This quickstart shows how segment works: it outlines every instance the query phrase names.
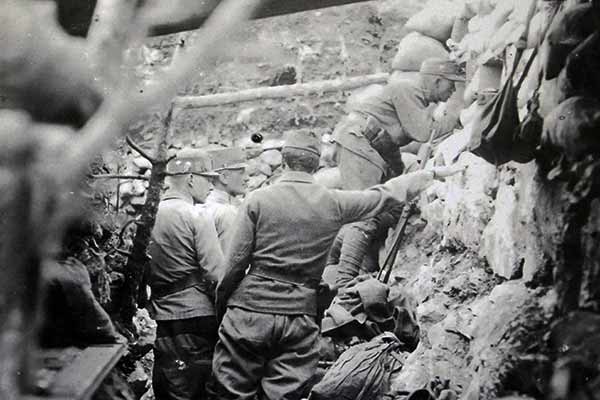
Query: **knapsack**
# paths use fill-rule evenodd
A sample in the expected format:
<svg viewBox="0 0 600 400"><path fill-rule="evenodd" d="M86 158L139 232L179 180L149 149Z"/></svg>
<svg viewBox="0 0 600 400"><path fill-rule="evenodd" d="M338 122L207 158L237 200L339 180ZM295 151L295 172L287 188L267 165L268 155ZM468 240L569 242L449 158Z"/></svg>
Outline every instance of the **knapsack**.
<svg viewBox="0 0 600 400"><path fill-rule="evenodd" d="M402 344L393 333L386 332L372 339L371 341L354 346L345 351L331 367L320 382L313 388L309 396L309 400L377 400L382 398L389 388L390 375L402 367L402 360L396 351Z"/></svg>

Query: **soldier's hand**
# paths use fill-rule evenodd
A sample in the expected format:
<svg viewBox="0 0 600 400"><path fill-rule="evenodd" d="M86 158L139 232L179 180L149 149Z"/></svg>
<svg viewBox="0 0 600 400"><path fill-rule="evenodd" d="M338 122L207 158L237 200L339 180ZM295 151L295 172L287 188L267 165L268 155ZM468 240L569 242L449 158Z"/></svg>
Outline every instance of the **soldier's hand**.
<svg viewBox="0 0 600 400"><path fill-rule="evenodd" d="M464 165L457 163L447 166L442 166L434 167L430 170L433 172L434 179L444 179L451 176L462 173L466 170L467 166L468 165Z"/></svg>

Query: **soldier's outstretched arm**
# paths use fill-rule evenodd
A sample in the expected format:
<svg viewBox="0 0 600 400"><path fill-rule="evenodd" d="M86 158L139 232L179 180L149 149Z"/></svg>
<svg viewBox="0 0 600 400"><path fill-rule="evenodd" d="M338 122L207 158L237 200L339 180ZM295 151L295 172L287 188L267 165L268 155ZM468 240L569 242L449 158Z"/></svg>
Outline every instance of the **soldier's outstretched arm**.
<svg viewBox="0 0 600 400"><path fill-rule="evenodd" d="M392 179L383 184L375 186L362 191L335 191L339 203L340 219L343 224L376 216L382 212L387 211L404 204L428 187L437 179L442 179L462 172L466 166L456 165L441 167L435 167L429 170L421 170L405 174Z"/></svg>

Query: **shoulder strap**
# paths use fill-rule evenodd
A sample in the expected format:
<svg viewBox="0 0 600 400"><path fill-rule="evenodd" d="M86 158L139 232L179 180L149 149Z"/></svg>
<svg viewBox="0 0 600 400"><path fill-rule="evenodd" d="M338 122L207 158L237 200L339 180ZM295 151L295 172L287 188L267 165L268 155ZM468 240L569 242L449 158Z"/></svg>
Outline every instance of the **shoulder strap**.
<svg viewBox="0 0 600 400"><path fill-rule="evenodd" d="M540 38L527 63L515 87L516 92L518 92L533 63L533 61L538 53L541 45L556 15L558 14L559 6L557 6L554 11L550 19L543 32L540 36ZM537 87L539 87L541 83L542 73L541 75L541 71L538 77L538 82Z"/></svg>

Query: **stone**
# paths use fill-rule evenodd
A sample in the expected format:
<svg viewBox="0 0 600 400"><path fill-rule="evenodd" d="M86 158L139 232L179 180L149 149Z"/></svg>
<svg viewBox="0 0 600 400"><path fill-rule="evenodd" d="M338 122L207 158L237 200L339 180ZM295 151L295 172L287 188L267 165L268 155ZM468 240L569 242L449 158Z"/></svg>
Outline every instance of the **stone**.
<svg viewBox="0 0 600 400"><path fill-rule="evenodd" d="M448 165L452 164L458 157L462 152L466 150L469 143L470 138L466 130L456 130L454 133L440 143L437 148L435 154L434 158L441 156L443 159L445 164Z"/></svg>
<svg viewBox="0 0 600 400"><path fill-rule="evenodd" d="M258 172L268 177L272 175L273 172L271 167L269 164L262 162L258 164Z"/></svg>
<svg viewBox="0 0 600 400"><path fill-rule="evenodd" d="M267 150L260 155L260 159L271 167L274 168L278 167L282 162L282 156L280 151L276 150Z"/></svg>
<svg viewBox="0 0 600 400"><path fill-rule="evenodd" d="M519 234L520 222L518 216L517 199L514 187L509 185L501 185L496 198L494 214L483 233L481 245L481 255L486 258L490 266L496 274L504 278L509 279L520 278L522 275L522 269L524 261L519 251L521 247L519 240Z"/></svg>
<svg viewBox="0 0 600 400"><path fill-rule="evenodd" d="M447 296L443 295L437 295L431 299L424 302L420 304L417 308L417 316L420 324L433 324L441 321L445 316L447 312L448 302Z"/></svg>
<svg viewBox="0 0 600 400"><path fill-rule="evenodd" d="M482 234L493 213L493 194L496 188L496 167L469 152L459 155L458 163L468 165L467 170L462 174L447 179L448 187L445 199L445 205L443 225L443 239L442 244L446 246L463 247L478 253Z"/></svg>
<svg viewBox="0 0 600 400"><path fill-rule="evenodd" d="M132 162L137 169L137 172L142 174L146 172L148 170L152 168L152 164L149 160L145 158L140 156L133 159Z"/></svg>
<svg viewBox="0 0 600 400"><path fill-rule="evenodd" d="M266 175L262 174L256 174L258 175L251 176L248 181L248 189L251 190L255 189L259 187L266 181L268 177Z"/></svg>
<svg viewBox="0 0 600 400"><path fill-rule="evenodd" d="M474 338L470 348L470 353L475 356L485 359L485 352L495 352L495 344L499 342L507 329L509 324L516 316L520 314L525 303L533 298L535 294L525 286L523 282L517 281L511 281L496 286L489 295L478 300L471 305L471 309L474 316L472 323L466 328L466 332Z"/></svg>
<svg viewBox="0 0 600 400"><path fill-rule="evenodd" d="M150 385L150 378L144 369L140 361L136 361L134 371L128 375L127 380L127 384L135 394L136 398L140 398L148 389Z"/></svg>

